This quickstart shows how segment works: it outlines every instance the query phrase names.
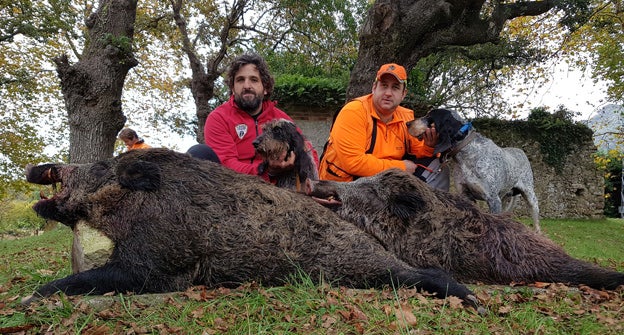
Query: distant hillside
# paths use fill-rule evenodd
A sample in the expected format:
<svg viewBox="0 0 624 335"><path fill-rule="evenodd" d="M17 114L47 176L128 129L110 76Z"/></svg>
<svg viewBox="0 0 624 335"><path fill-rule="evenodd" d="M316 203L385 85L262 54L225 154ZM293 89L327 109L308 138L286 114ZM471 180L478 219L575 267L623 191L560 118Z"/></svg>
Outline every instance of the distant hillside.
<svg viewBox="0 0 624 335"><path fill-rule="evenodd" d="M598 109L593 117L583 122L594 131L594 142L599 151L617 150L623 153L624 149L624 106L610 104Z"/></svg>

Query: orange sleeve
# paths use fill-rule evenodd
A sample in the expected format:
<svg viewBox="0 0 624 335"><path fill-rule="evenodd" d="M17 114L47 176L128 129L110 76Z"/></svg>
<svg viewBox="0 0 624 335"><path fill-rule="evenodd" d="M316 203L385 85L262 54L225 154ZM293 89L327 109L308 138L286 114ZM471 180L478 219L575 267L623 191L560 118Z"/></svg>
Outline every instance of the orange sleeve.
<svg viewBox="0 0 624 335"><path fill-rule="evenodd" d="M370 114L364 109L362 104L368 102L352 101L343 107L336 119L331 132L332 144L336 153L336 160L335 164L348 173L355 176L370 176L390 168L397 168L405 170L405 164L402 160L388 159L380 159L370 154L365 153L370 146L371 132L369 128L372 124L372 119Z"/></svg>
<svg viewBox="0 0 624 335"><path fill-rule="evenodd" d="M415 137L409 136L410 146L410 153L418 158L428 157L432 157L435 149L424 144L424 140L419 140Z"/></svg>

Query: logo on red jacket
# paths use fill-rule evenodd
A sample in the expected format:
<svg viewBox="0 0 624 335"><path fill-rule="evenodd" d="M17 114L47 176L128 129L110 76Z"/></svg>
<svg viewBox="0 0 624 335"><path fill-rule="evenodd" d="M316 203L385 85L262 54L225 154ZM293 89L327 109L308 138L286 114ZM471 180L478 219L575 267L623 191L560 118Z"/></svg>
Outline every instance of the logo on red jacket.
<svg viewBox="0 0 624 335"><path fill-rule="evenodd" d="M241 139L246 135L248 128L246 124L239 124L235 126L236 132L240 140Z"/></svg>

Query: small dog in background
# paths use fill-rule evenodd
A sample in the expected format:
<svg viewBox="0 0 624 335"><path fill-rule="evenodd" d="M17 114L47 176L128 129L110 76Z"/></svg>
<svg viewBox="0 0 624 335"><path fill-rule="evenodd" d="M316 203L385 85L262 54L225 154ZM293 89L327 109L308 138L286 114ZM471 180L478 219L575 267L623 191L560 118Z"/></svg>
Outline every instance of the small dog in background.
<svg viewBox="0 0 624 335"><path fill-rule="evenodd" d="M492 213L503 213L503 199L506 203L504 210L509 212L512 208L515 196L521 194L529 206L535 230L540 232L538 201L534 191L534 183L531 165L524 151L518 148L502 148L498 146L491 140L474 131L469 123L464 123L454 112L444 109L433 109L426 116L407 123L409 134L420 139L427 128L434 126L439 136L438 143L435 148L435 153L441 153L443 161L451 159L456 163L453 169L453 176L455 187L458 193L463 194L473 200L485 200Z"/></svg>
<svg viewBox="0 0 624 335"><path fill-rule="evenodd" d="M257 153L264 158L260 166L259 171L261 175L268 167L268 159L277 160L283 151L287 151L286 160L291 154L295 153L295 165L293 169L276 176L276 186L290 189L296 191L303 191L305 185L306 179L314 180L318 180L318 174L317 167L314 161L311 148L307 148L305 140L303 136L298 130L294 123L284 119L277 119L265 123L262 127L262 134L257 137L253 143Z"/></svg>

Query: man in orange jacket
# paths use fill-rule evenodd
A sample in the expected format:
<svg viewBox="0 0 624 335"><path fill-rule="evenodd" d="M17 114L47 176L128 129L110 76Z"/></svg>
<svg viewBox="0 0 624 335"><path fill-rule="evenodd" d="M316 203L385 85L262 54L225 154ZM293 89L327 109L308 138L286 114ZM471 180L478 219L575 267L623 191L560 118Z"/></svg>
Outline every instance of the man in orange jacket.
<svg viewBox="0 0 624 335"><path fill-rule="evenodd" d="M378 71L370 94L356 98L345 105L338 114L330 132L329 140L319 167L319 176L321 180L350 181L365 176L370 176L390 168L398 168L414 174L418 165L411 160L405 159L406 153L418 158L432 157L438 137L434 127L427 130L422 141L408 134L406 122L414 120L413 110L398 106L406 96L407 74L405 68L396 64L384 64ZM448 173L440 177L445 180L435 187L448 190Z"/></svg>
<svg viewBox="0 0 624 335"><path fill-rule="evenodd" d="M124 128L119 132L118 138L123 141L126 146L128 151L138 149L147 149L152 147L144 142L143 138L139 138L138 134L133 129L129 128Z"/></svg>

